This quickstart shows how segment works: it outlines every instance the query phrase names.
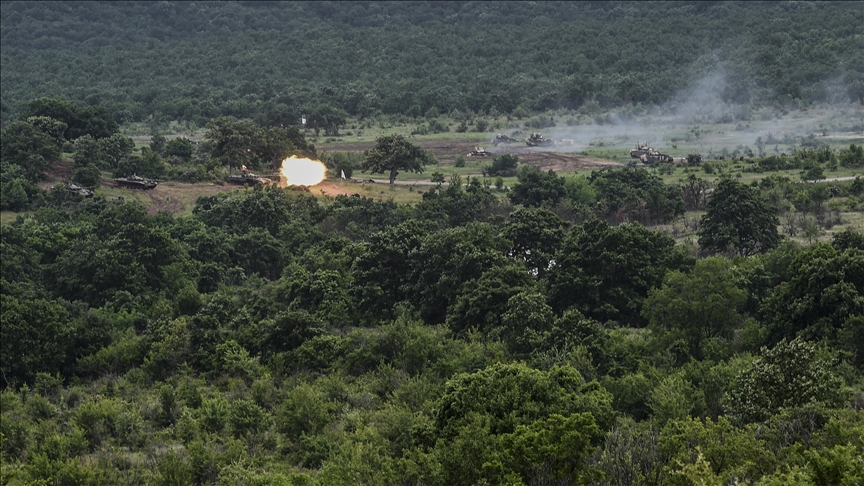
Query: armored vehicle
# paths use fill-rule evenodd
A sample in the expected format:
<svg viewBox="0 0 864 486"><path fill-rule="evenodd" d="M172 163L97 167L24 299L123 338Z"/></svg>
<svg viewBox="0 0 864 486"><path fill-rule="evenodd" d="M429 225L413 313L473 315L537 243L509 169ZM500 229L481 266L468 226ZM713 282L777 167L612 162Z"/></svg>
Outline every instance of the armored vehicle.
<svg viewBox="0 0 864 486"><path fill-rule="evenodd" d="M483 147L475 147L475 150L472 151L467 154L468 157L480 157L492 155L491 153L486 151Z"/></svg>
<svg viewBox="0 0 864 486"><path fill-rule="evenodd" d="M519 141L506 135L501 133L498 133L494 139L492 141L493 144L497 146L498 144L505 143L512 143L517 142Z"/></svg>
<svg viewBox="0 0 864 486"><path fill-rule="evenodd" d="M243 172L239 174L229 174L227 181L230 183L240 185L254 185L259 183L265 185L270 184L272 181L269 179L253 174L249 172Z"/></svg>
<svg viewBox="0 0 864 486"><path fill-rule="evenodd" d="M639 159L651 150L653 150L646 144L637 144L636 148L630 151L631 158Z"/></svg>
<svg viewBox="0 0 864 486"><path fill-rule="evenodd" d="M147 179L133 174L130 176L119 178L115 178L114 181L117 186L139 189L154 189L158 184L156 181Z"/></svg>
<svg viewBox="0 0 864 486"><path fill-rule="evenodd" d="M86 198L90 198L94 196L93 191L87 188L78 185L73 183L66 183L66 190L72 193L77 194Z"/></svg>
<svg viewBox="0 0 864 486"><path fill-rule="evenodd" d="M525 141L527 146L550 146L554 145L553 140L545 137L538 132L533 132Z"/></svg>
<svg viewBox="0 0 864 486"><path fill-rule="evenodd" d="M649 151L639 157L641 162L644 164L650 165L656 163L671 163L674 161L673 157L666 154L661 153L654 149L649 149Z"/></svg>

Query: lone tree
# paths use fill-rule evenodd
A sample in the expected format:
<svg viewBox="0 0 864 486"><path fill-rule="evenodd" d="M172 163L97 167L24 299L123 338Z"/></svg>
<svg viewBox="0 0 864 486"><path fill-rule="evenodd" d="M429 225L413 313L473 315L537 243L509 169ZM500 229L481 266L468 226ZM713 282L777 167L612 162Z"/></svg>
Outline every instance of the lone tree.
<svg viewBox="0 0 864 486"><path fill-rule="evenodd" d="M401 135L380 136L376 141L375 147L369 151L361 167L374 173L384 173L389 172L389 180L392 185L400 169L418 173L422 173L425 165L437 162L432 154L410 143Z"/></svg>
<svg viewBox="0 0 864 486"><path fill-rule="evenodd" d="M698 243L703 250L709 253L723 253L731 249L743 256L764 252L779 245L781 237L777 230L779 223L777 212L760 199L753 190L745 185L730 179L722 179L708 201L706 214L701 218Z"/></svg>

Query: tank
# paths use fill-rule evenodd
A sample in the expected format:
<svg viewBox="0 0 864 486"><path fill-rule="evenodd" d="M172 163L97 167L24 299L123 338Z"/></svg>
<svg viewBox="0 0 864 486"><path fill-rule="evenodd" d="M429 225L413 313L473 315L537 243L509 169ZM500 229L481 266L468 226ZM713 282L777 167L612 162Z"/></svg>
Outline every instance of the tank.
<svg viewBox="0 0 864 486"><path fill-rule="evenodd" d="M72 193L77 194L86 198L90 198L94 196L93 191L87 188L78 185L73 183L66 183L66 190Z"/></svg>
<svg viewBox="0 0 864 486"><path fill-rule="evenodd" d="M154 189L158 184L156 181L147 179L134 174L130 176L119 178L115 178L114 181L117 186L139 189Z"/></svg>
<svg viewBox="0 0 864 486"><path fill-rule="evenodd" d="M551 146L555 144L551 139L544 137L540 132L533 132L525 141L527 146L533 147L536 146Z"/></svg>
<svg viewBox="0 0 864 486"><path fill-rule="evenodd" d="M472 151L467 154L468 157L480 157L492 155L491 153L486 151L483 147L475 147L475 150Z"/></svg>
<svg viewBox="0 0 864 486"><path fill-rule="evenodd" d="M492 141L493 144L497 146L498 144L505 143L512 143L517 142L517 140L506 135L501 133L498 133L494 139Z"/></svg>
<svg viewBox="0 0 864 486"><path fill-rule="evenodd" d="M630 151L631 158L639 159L651 150L653 150L646 144L637 144L636 148Z"/></svg>
<svg viewBox="0 0 864 486"><path fill-rule="evenodd" d="M654 149L649 149L649 151L639 157L640 161L644 164L650 165L656 163L671 163L674 161L673 157L666 154L661 153Z"/></svg>
<svg viewBox="0 0 864 486"><path fill-rule="evenodd" d="M269 184L272 182L270 179L264 178L254 174L247 172L243 172L245 173L235 174L233 173L228 176L227 182L234 184L241 185L254 185L259 183L265 185Z"/></svg>

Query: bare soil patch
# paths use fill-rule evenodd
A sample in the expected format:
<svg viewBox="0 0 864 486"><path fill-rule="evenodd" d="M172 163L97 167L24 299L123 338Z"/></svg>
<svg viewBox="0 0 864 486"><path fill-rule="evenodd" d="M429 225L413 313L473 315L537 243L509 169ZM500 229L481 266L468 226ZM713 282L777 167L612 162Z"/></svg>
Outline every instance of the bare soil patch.
<svg viewBox="0 0 864 486"><path fill-rule="evenodd" d="M57 161L52 164L51 169L46 172L46 179L38 184L40 188L47 190L54 186L58 182L67 182L71 178L74 168L73 170L72 162L66 161Z"/></svg>

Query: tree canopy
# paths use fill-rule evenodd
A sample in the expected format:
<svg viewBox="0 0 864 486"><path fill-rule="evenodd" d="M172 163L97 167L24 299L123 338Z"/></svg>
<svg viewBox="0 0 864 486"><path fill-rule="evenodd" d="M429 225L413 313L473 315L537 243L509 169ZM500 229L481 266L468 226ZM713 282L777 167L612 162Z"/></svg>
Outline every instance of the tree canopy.
<svg viewBox="0 0 864 486"><path fill-rule="evenodd" d="M708 201L706 214L700 219L699 236L699 245L705 252L714 253L732 251L745 256L763 252L775 247L779 244L781 237L777 230L779 223L776 210L768 205L749 187L728 178L720 181Z"/></svg>
<svg viewBox="0 0 864 486"><path fill-rule="evenodd" d="M426 165L438 163L435 157L430 153L408 142L403 135L390 135L378 137L374 147L366 154L362 165L363 169L375 173L387 173L389 177L389 184L394 183L399 170L405 170L422 173Z"/></svg>

